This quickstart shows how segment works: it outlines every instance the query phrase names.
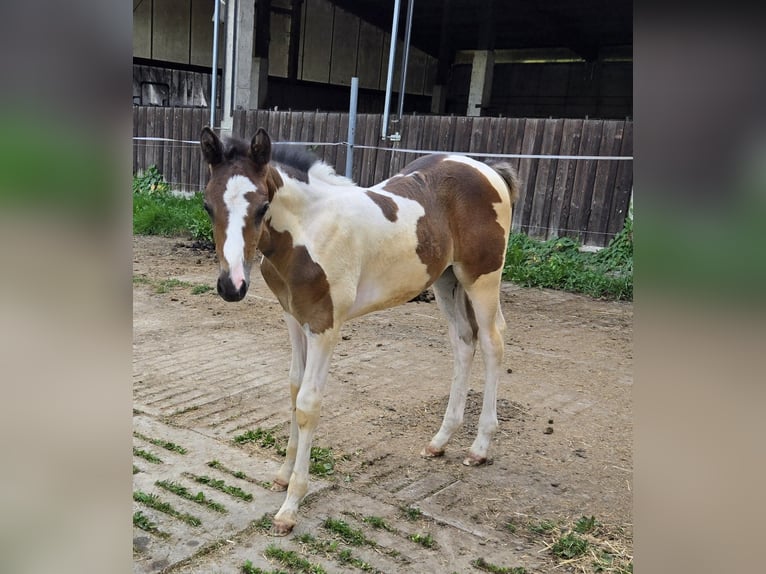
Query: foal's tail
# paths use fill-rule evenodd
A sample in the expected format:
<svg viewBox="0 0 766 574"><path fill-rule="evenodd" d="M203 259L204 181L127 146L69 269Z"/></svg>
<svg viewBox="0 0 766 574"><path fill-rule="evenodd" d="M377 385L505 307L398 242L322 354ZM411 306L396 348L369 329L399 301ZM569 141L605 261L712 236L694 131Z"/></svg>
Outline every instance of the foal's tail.
<svg viewBox="0 0 766 574"><path fill-rule="evenodd" d="M520 182L516 171L510 162L505 161L491 164L491 166L503 179L509 188L510 194L510 199L512 205L518 200L520 192Z"/></svg>

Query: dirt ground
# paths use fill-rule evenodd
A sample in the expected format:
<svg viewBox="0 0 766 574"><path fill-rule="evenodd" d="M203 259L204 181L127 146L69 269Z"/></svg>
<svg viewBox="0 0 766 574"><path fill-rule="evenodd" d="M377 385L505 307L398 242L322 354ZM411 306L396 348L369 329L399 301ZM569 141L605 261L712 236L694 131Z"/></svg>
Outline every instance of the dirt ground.
<svg viewBox="0 0 766 574"><path fill-rule="evenodd" d="M315 445L333 449L336 471L301 505L301 521L292 536L274 540L247 522L277 511L282 497L263 492L254 504L229 503L245 517L199 535L172 525L172 519L135 504L172 536L164 539L134 528L135 572L239 572L246 559L264 570L280 566L262 553L270 543L293 550L334 573L366 570L315 551L296 540L302 534L332 538L321 526L326 517L342 518L379 544L376 550L354 549L375 572L481 572L475 560L533 572L592 571L594 557L565 564L549 550L553 540L582 516L594 516L600 525L597 538L623 554L632 555L632 305L504 283L500 297L507 322L505 371L500 381L498 411L500 426L490 450L492 464L473 469L460 464L474 437L481 404L482 376L481 356L477 353L464 425L451 441L443 458L428 461L417 455L438 429L447 403L452 367L446 324L435 303L414 302L349 322L334 356ZM265 460L264 472L277 468L280 459L272 449L233 445L233 437L255 428L272 429L279 438L287 436L289 342L279 306L254 268L250 292L242 303L226 303L212 290L218 273L214 253L177 238L135 237L134 242L134 421L143 436L167 434L196 445L194 436L209 442L200 457L236 460L244 472ZM166 453L165 475L135 456L134 483L151 490L156 476L181 477L196 454L184 457ZM410 533L430 533L437 545L428 549L411 542ZM382 516L393 530L374 530L360 516ZM402 512L405 507L419 508L423 515L412 522ZM535 531L533 526L547 520L557 527L549 532ZM160 454L161 450L136 437L135 446Z"/></svg>

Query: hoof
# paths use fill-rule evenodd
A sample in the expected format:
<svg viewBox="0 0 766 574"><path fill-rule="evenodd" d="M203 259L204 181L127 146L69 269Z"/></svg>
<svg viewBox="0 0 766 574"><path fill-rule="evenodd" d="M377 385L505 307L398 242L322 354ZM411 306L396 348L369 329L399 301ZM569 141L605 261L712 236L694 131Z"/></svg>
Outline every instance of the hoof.
<svg viewBox="0 0 766 574"><path fill-rule="evenodd" d="M274 520L272 527L270 531L270 535L276 537L282 537L287 535L291 533L296 523L297 522L291 521L280 521Z"/></svg>
<svg viewBox="0 0 766 574"><path fill-rule="evenodd" d="M463 460L463 465L468 466L479 466L490 463L486 457L481 457L469 452L468 456Z"/></svg>
<svg viewBox="0 0 766 574"><path fill-rule="evenodd" d="M421 456L425 458L435 458L440 457L444 455L444 449L439 449L433 448L430 444L426 447L425 447L421 453Z"/></svg>
<svg viewBox="0 0 766 574"><path fill-rule="evenodd" d="M285 491L288 487L288 484L282 482L278 480L274 480L271 485L270 490L274 492L281 492Z"/></svg>

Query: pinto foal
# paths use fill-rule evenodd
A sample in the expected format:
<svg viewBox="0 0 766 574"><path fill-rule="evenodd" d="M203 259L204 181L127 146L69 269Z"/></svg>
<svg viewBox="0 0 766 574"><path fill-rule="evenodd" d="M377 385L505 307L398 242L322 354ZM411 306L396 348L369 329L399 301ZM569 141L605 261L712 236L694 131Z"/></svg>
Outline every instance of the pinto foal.
<svg viewBox="0 0 766 574"><path fill-rule="evenodd" d="M268 134L260 128L249 144L236 140L221 141L207 126L201 133L201 149L212 173L205 192L205 208L211 216L219 265L218 292L226 301L239 301L246 295L251 267L258 250L264 255L259 267L264 279L283 307L292 348L289 376L292 404L292 418L286 457L273 483L275 490L287 490L286 500L274 518L273 534L287 535L297 522L298 505L307 491L310 448L319 417L323 390L327 380L330 360L345 320L404 303L432 285L438 304L448 319L449 336L454 352L454 373L448 404L441 428L421 453L428 458L442 455L447 442L462 422L471 365L478 340L481 344L486 376L478 433L463 463L470 466L486 463L489 444L497 426L496 393L503 355L505 323L499 305L499 291L514 202L520 189L516 175L510 164L488 165L460 155L433 155L417 159L393 177L370 188L360 188L309 153L286 146L272 146Z"/></svg>

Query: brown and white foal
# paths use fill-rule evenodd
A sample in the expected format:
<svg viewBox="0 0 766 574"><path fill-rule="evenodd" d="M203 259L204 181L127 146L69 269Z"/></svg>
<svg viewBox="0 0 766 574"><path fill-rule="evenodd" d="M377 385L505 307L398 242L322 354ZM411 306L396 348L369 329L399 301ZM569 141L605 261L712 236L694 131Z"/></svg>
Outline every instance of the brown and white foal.
<svg viewBox="0 0 766 574"><path fill-rule="evenodd" d="M200 147L212 173L205 192L205 206L212 219L219 266L218 293L227 301L240 301L247 293L251 266L259 250L263 256L260 267L264 279L283 307L292 348L289 378L292 402L292 422L285 460L274 481L275 490L287 490L286 500L274 518L274 534L287 535L297 522L298 505L307 491L310 447L317 424L331 356L338 341L342 324L354 317L407 302L430 285L447 319L454 356L454 375L447 409L440 429L423 451L425 457L441 456L447 442L462 422L469 376L477 341L481 342L486 381L477 435L463 463L469 466L486 463L489 444L497 426L496 393L503 355L505 323L499 305L499 289L511 221L512 206L520 187L510 164L488 165L460 155L432 155L415 160L395 176L368 189L360 188L306 151L271 144L268 134L260 128L249 144L236 140L221 141L211 129L203 128Z"/></svg>

